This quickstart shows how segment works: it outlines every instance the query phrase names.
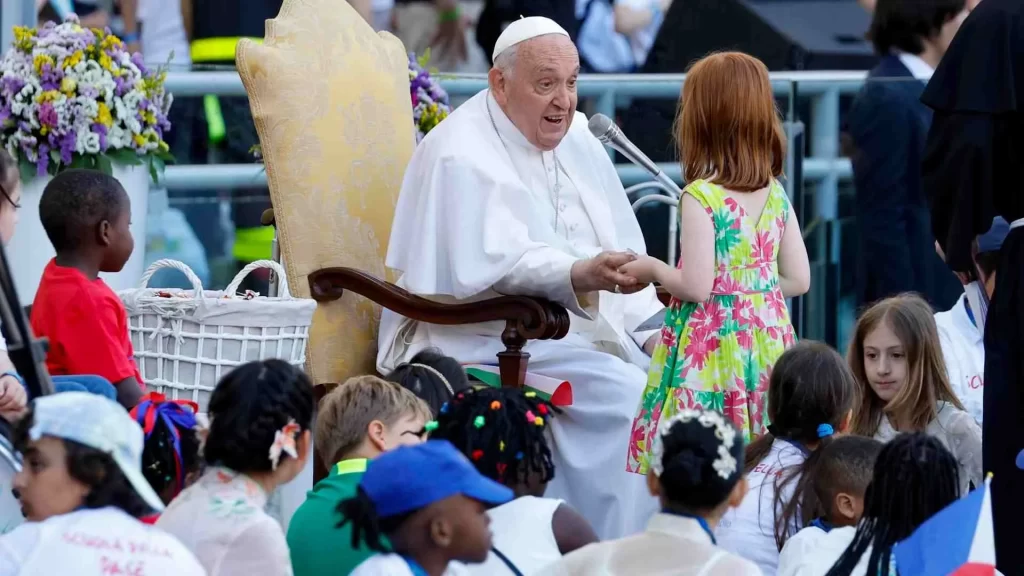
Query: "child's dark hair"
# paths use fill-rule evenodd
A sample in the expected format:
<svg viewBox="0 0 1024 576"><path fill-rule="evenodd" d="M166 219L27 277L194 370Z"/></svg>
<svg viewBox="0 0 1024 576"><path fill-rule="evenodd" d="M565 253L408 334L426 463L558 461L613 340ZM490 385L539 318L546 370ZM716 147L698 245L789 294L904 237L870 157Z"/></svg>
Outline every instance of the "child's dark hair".
<svg viewBox="0 0 1024 576"><path fill-rule="evenodd" d="M197 424L195 416L199 409L195 403L186 401L168 401L160 394L147 394L130 413L144 431L145 441L142 456L142 468L144 476L156 493L168 502L184 489L188 474L200 469L199 440L195 428Z"/></svg>
<svg viewBox="0 0 1024 576"><path fill-rule="evenodd" d="M874 466L872 479L866 491L864 514L851 543L825 576L848 576L852 573L866 551L871 548L866 574L888 574L892 547L896 543L908 537L926 520L959 498L959 473L957 460L938 440L924 433L906 433L898 436L883 447Z"/></svg>
<svg viewBox="0 0 1024 576"><path fill-rule="evenodd" d="M437 428L431 432L431 438L447 440L468 457L483 476L508 485L527 484L531 473L538 474L537 480L545 484L554 477L555 471L550 448L545 435L551 416L559 410L532 393L516 389L485 387L458 393L437 415Z"/></svg>
<svg viewBox="0 0 1024 576"><path fill-rule="evenodd" d="M769 420L768 432L747 446L745 457L745 472L749 472L767 457L776 438L804 445L818 443L822 447L829 442L855 404L857 384L846 362L835 350L823 343L805 340L791 347L780 356L772 369L768 392L767 409ZM820 455L820 449L812 452L800 466L790 467L785 474L775 479L774 515L775 519L774 531L777 547L781 550L787 538L814 516L806 517L820 508L810 487L811 475L806 472L813 468ZM784 495L790 493L785 487L795 482L795 487L789 501L783 501ZM805 517L797 518L797 513L802 513Z"/></svg>
<svg viewBox="0 0 1024 576"><path fill-rule="evenodd" d="M136 518L141 518L154 512L151 508L134 489L119 467L109 454L74 441L61 438L65 449L65 465L69 474L72 478L88 487L88 491L83 500L82 506L89 509L98 509L108 507L115 507ZM16 425L13 436L15 449L24 453L30 441L29 432L34 422L32 408Z"/></svg>
<svg viewBox="0 0 1024 576"><path fill-rule="evenodd" d="M840 493L854 494L863 496L871 480L873 468L883 445L878 441L872 438L851 435L838 437L821 448L815 469L806 471L812 483L815 498L822 508L817 511L811 510L805 511L804 518L821 516L830 517L834 515L833 507L836 496Z"/></svg>
<svg viewBox="0 0 1024 576"><path fill-rule="evenodd" d="M355 496L339 503L337 510L342 516L342 520L338 523L339 528L348 523L352 523L351 547L358 550L364 542L369 549L381 553L393 552L382 542L382 536L390 536L416 511L389 517L378 517L376 505L363 488L359 487Z"/></svg>
<svg viewBox="0 0 1024 576"><path fill-rule="evenodd" d="M397 383L428 403L433 414L437 415L442 405L451 400L454 395L470 388L468 378L462 366L456 359L446 356L439 349L429 348L419 352L407 363L399 365L396 369L386 376L385 380Z"/></svg>
<svg viewBox="0 0 1024 576"><path fill-rule="evenodd" d="M743 459L744 444L743 439L731 422L716 413L710 413L714 425L707 426L697 417L690 419L683 413L670 426L665 433L660 433L657 441L662 445L659 480L662 495L668 506L681 512L700 515L713 511L726 500L743 475L743 471L739 464ZM734 460L735 469L724 479L714 465L723 458L718 449L724 445ZM726 441L726 436L732 439L731 448ZM726 427L732 431L731 435L723 431ZM652 463L652 469L659 470L658 466Z"/></svg>
<svg viewBox="0 0 1024 576"><path fill-rule="evenodd" d="M247 363L238 367L221 379L212 393L208 407L210 425L204 449L204 457L207 464L224 466L238 472L259 472L272 470L272 463L267 453L275 440L276 433L293 421L305 432L312 424L314 408L313 387L308 377L300 370L281 360L272 359ZM289 455L281 454L282 459Z"/></svg>
<svg viewBox="0 0 1024 576"><path fill-rule="evenodd" d="M10 209L15 207L14 199L11 196L13 188L19 180L20 176L17 164L4 148L0 148L0 196L0 204L6 203L9 206L4 206L0 205L0 209Z"/></svg>
<svg viewBox="0 0 1024 576"><path fill-rule="evenodd" d="M79 169L71 169L59 173L46 185L41 198L39 208L40 219L51 244L58 253L79 248L84 238L89 237L97 225L104 221L114 222L121 210L127 209L128 196L117 179L98 171Z"/></svg>

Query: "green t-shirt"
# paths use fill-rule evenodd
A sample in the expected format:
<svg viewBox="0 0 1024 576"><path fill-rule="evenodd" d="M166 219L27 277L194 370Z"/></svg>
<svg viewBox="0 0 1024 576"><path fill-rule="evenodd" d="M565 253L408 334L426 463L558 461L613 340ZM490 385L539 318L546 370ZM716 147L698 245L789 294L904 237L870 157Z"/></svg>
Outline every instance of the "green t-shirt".
<svg viewBox="0 0 1024 576"><path fill-rule="evenodd" d="M294 576L334 576L349 573L374 553L363 544L354 550L351 545L352 532L350 523L342 527L337 526L343 518L336 508L340 502L355 496L359 482L366 469L367 459L352 459L343 461L333 466L328 476L316 484L296 511L290 521L287 536Z"/></svg>

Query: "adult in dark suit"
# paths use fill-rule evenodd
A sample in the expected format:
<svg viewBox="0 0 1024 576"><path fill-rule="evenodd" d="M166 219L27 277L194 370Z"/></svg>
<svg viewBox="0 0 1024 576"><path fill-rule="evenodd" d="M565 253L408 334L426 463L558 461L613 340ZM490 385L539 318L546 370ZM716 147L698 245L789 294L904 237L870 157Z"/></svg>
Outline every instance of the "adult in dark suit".
<svg viewBox="0 0 1024 576"><path fill-rule="evenodd" d="M1024 574L1024 548L1020 542L1020 524L1024 514L1024 315L1024 0L983 0L967 20L921 99L935 112L924 163L925 183L932 203L934 231L951 269L969 276L974 268L971 257L978 235L983 234L994 216L1002 216L1012 227L999 252L998 273L985 324L985 372L983 438L983 463L986 471L992 472L993 508L998 569L1008 576Z"/></svg>
<svg viewBox="0 0 1024 576"><path fill-rule="evenodd" d="M935 253L928 206L920 170L932 112L919 101L927 79L938 64L968 12L965 0L878 0L870 29L870 37L881 59L854 102L848 117L848 131L854 147L852 155L856 192L855 213L860 242L858 265L858 304L865 304L906 291L920 292L937 310L949 309L963 291L961 284Z"/></svg>

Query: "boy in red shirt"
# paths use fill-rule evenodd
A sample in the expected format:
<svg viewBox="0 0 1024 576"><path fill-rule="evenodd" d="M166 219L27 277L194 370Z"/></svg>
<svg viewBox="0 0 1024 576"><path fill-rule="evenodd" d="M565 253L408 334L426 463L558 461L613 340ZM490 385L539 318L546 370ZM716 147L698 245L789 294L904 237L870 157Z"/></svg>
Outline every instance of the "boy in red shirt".
<svg viewBox="0 0 1024 576"><path fill-rule="evenodd" d="M144 391L129 336L126 311L120 299L97 275L101 272L119 272L135 248L130 229L130 200L117 179L99 172L88 170L68 170L55 176L44 190L39 208L42 224L56 252L56 257L46 265L32 308L31 323L35 335L48 338L47 368L53 375L95 374L109 380L117 390L117 401L127 408L135 407Z"/></svg>

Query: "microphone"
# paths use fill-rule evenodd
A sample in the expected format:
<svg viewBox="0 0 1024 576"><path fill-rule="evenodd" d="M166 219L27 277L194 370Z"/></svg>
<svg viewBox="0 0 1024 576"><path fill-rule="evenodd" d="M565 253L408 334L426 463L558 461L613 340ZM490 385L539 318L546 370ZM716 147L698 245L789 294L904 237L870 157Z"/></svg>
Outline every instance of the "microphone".
<svg viewBox="0 0 1024 576"><path fill-rule="evenodd" d="M602 114L595 114L590 119L588 125L589 131L603 144L611 147L622 154L633 163L641 167L678 196L682 193L679 186L625 136L617 125L609 118Z"/></svg>

